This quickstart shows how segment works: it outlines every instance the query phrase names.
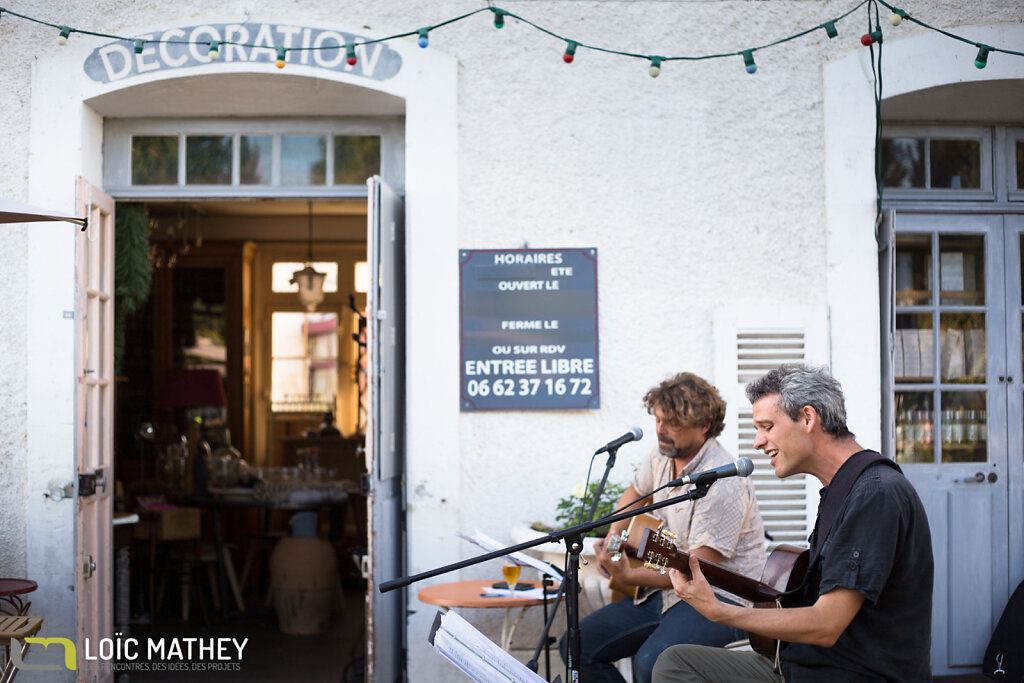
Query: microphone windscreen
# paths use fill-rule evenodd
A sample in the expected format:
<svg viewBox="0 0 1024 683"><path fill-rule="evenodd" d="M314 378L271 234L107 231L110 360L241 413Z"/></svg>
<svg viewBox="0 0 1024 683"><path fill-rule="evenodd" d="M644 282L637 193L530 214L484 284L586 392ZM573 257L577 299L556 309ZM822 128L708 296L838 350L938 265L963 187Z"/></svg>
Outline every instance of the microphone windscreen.
<svg viewBox="0 0 1024 683"><path fill-rule="evenodd" d="M736 464L737 475L741 477L747 477L752 473L754 468L752 460L747 457L740 457Z"/></svg>

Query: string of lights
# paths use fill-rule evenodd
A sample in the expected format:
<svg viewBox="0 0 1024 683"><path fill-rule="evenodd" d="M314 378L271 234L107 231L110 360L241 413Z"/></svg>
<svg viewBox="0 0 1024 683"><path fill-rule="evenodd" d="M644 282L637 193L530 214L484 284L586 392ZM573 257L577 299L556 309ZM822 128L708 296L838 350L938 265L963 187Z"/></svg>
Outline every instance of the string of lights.
<svg viewBox="0 0 1024 683"><path fill-rule="evenodd" d="M974 65L980 69L986 67L990 55L997 53L1024 57L1023 52L980 43L929 24L905 10L896 7L883 0L862 0L844 13L799 32L771 42L728 52L721 52L699 55L668 55L646 54L589 44L559 34L513 12L491 5L433 24L375 39L368 39L337 45L328 45L296 47L217 40L199 42L187 40L124 36L79 28L41 19L0 7L0 18L5 14L57 30L57 43L64 46L74 34L104 38L131 43L136 54L141 54L147 45L162 43L205 47L210 61L218 60L222 46L231 45L246 48L272 49L276 56L275 64L279 69L286 66L289 52L314 50L319 51L344 49L347 64L353 66L359 61L355 48L409 37L416 37L419 47L428 48L432 31L483 13L491 12L495 29L504 29L507 19L514 19L565 44L562 60L566 63L574 63L578 50L588 50L641 60L648 64L648 72L651 77L659 76L663 64L674 61L696 61L736 57L741 57L746 71L751 74L758 72L755 53L795 40L822 29L831 40L839 36L837 24L869 2L877 2L890 10L889 23L894 28L907 21L978 49ZM865 47L880 43L883 38L880 20L859 38Z"/></svg>

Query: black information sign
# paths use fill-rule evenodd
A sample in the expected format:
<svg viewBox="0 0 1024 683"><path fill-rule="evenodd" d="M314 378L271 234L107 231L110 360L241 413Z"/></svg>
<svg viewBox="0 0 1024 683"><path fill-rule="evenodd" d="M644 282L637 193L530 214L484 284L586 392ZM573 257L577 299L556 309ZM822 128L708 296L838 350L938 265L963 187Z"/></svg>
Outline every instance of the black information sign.
<svg viewBox="0 0 1024 683"><path fill-rule="evenodd" d="M600 407L599 390L597 312L597 249L460 250L461 411L536 409L595 409Z"/></svg>

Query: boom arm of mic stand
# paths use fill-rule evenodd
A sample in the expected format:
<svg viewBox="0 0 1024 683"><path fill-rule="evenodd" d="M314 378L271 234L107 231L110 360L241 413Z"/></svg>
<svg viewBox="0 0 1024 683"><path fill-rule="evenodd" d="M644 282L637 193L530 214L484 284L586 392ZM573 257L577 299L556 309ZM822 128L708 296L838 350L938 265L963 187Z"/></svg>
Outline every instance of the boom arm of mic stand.
<svg viewBox="0 0 1024 683"><path fill-rule="evenodd" d="M548 542L555 542L565 538L570 549L569 575L563 578L563 583L569 582L574 590L568 599L567 614L568 628L570 632L568 659L570 680L575 680L576 666L580 656L579 617L577 609L578 566L578 554L582 547L582 538L585 533L600 526L622 520L682 502L701 498L707 494L713 480L681 495L632 510L551 533L533 540L491 552L414 575L399 578L378 584L378 589L381 593L404 587L421 580L473 565Z"/></svg>
<svg viewBox="0 0 1024 683"><path fill-rule="evenodd" d="M582 535L593 529L638 515L689 500L695 500L705 496L712 481L687 493L642 507L550 533L532 540L487 553L417 574L401 577L378 584L378 590L382 593L405 587L415 582L481 563L485 561L502 557L511 553L531 548L549 542L558 542L568 536Z"/></svg>

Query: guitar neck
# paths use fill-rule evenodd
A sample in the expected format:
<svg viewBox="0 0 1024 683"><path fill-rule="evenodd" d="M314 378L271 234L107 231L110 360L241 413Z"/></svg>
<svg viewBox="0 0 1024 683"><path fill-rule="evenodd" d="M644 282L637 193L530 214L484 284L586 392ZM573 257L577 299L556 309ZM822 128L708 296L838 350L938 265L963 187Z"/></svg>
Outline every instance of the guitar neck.
<svg viewBox="0 0 1024 683"><path fill-rule="evenodd" d="M720 588L741 598L755 603L774 602L781 592L769 585L742 575L717 564L697 557L701 571L711 585ZM662 539L654 532L645 529L640 543L635 552L635 557L648 563L655 568L666 567L677 569L689 578L690 574L689 562L690 554L677 549L669 542Z"/></svg>

